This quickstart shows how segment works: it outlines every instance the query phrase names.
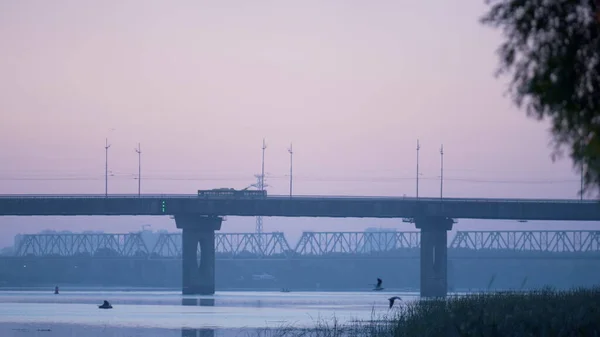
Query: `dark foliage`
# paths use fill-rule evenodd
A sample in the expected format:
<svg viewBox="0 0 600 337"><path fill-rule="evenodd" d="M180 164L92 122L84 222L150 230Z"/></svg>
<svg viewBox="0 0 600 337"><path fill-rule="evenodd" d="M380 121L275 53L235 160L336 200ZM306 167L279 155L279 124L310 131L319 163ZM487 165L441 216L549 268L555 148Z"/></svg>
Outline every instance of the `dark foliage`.
<svg viewBox="0 0 600 337"><path fill-rule="evenodd" d="M509 92L516 105L525 108L528 115L540 119L549 118L552 123L553 145L553 160L562 154L566 147L576 167L584 169L585 190L600 186L600 125L600 0L486 0L491 9L481 19L481 23L504 30L505 39L498 51L500 59L498 74L512 74L512 79Z"/></svg>

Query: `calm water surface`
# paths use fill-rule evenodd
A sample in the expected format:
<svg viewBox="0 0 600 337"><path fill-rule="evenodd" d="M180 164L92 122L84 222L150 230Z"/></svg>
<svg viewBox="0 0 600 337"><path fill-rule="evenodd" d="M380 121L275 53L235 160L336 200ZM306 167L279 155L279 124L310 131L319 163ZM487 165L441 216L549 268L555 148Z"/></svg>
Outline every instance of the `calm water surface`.
<svg viewBox="0 0 600 337"><path fill-rule="evenodd" d="M0 292L0 336L107 336L187 336L240 335L240 332L268 328L295 327L299 328L315 326L316 322L331 322L335 319L341 323L357 320L368 320L375 316L389 313L387 297L399 295L407 302L419 298L417 293L384 292L218 292L212 296L184 296L174 291L64 291L55 296L51 291L10 291ZM113 306L113 310L101 310L96 307L107 299Z"/></svg>

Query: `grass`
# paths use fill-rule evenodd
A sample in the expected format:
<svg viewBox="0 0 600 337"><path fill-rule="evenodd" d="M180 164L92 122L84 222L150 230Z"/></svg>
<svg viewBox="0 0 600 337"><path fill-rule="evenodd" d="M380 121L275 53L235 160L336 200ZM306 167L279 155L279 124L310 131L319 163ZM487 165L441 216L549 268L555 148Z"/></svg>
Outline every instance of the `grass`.
<svg viewBox="0 0 600 337"><path fill-rule="evenodd" d="M588 289L577 289L566 291L556 291L549 289L527 292L504 292L475 294L438 300L420 300L406 304L389 315L382 315L378 317L373 313L371 322L358 322L342 325L335 320L331 323L320 321L314 328L302 329L287 327L259 332L258 336L291 337L333 337L350 336L381 337L386 336L409 337L458 337L475 336L479 337L516 336L556 337L561 336L600 336L600 287Z"/></svg>

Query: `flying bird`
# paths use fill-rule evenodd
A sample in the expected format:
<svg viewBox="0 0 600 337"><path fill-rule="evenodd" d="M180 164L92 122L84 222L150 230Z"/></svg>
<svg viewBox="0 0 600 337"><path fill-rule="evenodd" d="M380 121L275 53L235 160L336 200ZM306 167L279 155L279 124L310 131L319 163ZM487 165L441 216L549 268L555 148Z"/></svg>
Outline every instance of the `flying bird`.
<svg viewBox="0 0 600 337"><path fill-rule="evenodd" d="M399 297L397 296L393 296L395 297L392 297L388 299L389 303L389 308L391 309L393 305L395 300L398 300L400 301L403 300Z"/></svg>
<svg viewBox="0 0 600 337"><path fill-rule="evenodd" d="M380 291L384 289L385 288L381 287L382 283L382 280L379 278L377 278L377 284L376 284L374 289L372 290L376 291Z"/></svg>

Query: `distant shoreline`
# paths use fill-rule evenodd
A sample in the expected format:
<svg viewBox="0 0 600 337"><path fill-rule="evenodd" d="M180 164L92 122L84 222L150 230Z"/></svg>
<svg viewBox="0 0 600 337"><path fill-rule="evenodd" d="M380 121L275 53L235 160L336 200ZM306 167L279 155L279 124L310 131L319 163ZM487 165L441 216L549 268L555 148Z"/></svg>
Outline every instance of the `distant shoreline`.
<svg viewBox="0 0 600 337"><path fill-rule="evenodd" d="M137 287L101 286L77 286L63 285L59 287L59 291L176 291L181 290L177 288L145 287ZM54 292L54 286L32 286L16 287L0 287L0 292L5 291L45 291Z"/></svg>
<svg viewBox="0 0 600 337"><path fill-rule="evenodd" d="M59 285L59 292L63 291L67 292L72 291L107 291L130 292L159 292L163 291L174 292L180 292L182 288L168 287L141 287L119 286L92 286L70 285ZM4 291L44 291L53 292L55 286L28 286L18 287L12 286L10 287L0 287L0 293ZM297 292L360 292L371 291L371 289L312 289L306 288L308 289L291 289L290 293ZM267 288L263 289L251 288L229 288L225 289L217 289L217 292L229 291L246 292L280 292L281 288ZM383 291L385 292L414 293L419 293L418 289L391 289Z"/></svg>
<svg viewBox="0 0 600 337"><path fill-rule="evenodd" d="M0 336L23 336L42 335L48 337L79 336L98 337L107 337L105 336L118 337L140 336L149 337L169 337L192 336L215 336L217 332L220 337L257 336L278 336L279 329L275 328L217 328L213 327L195 328L189 328L183 327L175 329L169 328L162 328L142 326L94 325L63 323L22 323L0 322ZM274 331L269 335L268 330ZM302 331L299 327L297 331Z"/></svg>
<svg viewBox="0 0 600 337"><path fill-rule="evenodd" d="M128 336L161 337L181 336L187 330L191 330L192 333L201 332L207 332L214 337L214 331L218 331L225 336L238 336L243 329L188 329L184 328L178 329L147 327L142 326L138 327L119 326L105 325L107 326L97 325L71 324L57 323L18 323L2 322L0 325L0 335L5 336L14 336L16 332L20 335L29 336L41 334L50 337L60 337L68 335L97 337L108 336L123 337Z"/></svg>

